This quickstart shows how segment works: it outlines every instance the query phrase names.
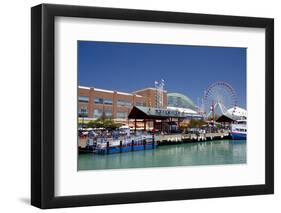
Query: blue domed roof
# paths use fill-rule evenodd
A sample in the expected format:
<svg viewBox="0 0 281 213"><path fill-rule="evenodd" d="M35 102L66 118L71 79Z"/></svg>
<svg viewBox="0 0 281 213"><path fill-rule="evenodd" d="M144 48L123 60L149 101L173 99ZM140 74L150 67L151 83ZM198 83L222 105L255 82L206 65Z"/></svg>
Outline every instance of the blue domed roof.
<svg viewBox="0 0 281 213"><path fill-rule="evenodd" d="M192 100L186 96L182 94L178 93L169 93L167 94L168 100L168 106L177 107L193 109L196 109L196 107Z"/></svg>

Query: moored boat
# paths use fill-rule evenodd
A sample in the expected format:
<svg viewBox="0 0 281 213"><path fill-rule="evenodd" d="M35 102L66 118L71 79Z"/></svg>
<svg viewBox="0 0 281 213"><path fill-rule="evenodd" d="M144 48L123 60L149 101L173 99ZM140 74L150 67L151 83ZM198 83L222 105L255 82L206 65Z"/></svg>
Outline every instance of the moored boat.
<svg viewBox="0 0 281 213"><path fill-rule="evenodd" d="M232 139L235 140L246 140L247 138L247 121L245 120L238 120L233 124L231 126L231 132L230 134Z"/></svg>
<svg viewBox="0 0 281 213"><path fill-rule="evenodd" d="M97 140L96 149L95 149L97 154L110 154L127 152L136 151L147 150L154 149L158 146L157 145L154 140L154 136L152 135L140 135L136 136L128 137L118 139L118 140L110 138L100 138Z"/></svg>

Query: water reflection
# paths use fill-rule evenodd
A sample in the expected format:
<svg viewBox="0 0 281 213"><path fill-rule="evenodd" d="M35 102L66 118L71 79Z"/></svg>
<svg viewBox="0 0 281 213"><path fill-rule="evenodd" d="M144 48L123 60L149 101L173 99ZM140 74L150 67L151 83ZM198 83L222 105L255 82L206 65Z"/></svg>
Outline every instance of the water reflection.
<svg viewBox="0 0 281 213"><path fill-rule="evenodd" d="M132 168L162 167L177 166L206 165L233 164L239 164L246 163L246 141L237 141L222 140L218 141L195 143L160 146L154 150L149 150L108 155L86 154L80 154L78 160L78 170L109 169Z"/></svg>

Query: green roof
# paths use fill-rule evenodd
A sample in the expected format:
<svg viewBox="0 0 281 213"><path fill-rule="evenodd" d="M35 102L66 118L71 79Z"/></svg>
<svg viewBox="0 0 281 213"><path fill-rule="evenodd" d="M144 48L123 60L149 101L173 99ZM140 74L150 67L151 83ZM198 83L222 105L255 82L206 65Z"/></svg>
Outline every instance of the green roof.
<svg viewBox="0 0 281 213"><path fill-rule="evenodd" d="M182 94L178 93L169 93L167 94L168 100L168 106L177 107L193 109L193 110L197 108L196 107L192 100L188 97Z"/></svg>

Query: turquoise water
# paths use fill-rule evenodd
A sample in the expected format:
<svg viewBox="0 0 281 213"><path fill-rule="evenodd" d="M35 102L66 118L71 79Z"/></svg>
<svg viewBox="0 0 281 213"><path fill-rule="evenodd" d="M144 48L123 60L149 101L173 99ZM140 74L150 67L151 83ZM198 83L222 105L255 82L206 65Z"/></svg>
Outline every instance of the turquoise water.
<svg viewBox="0 0 281 213"><path fill-rule="evenodd" d="M78 154L78 170L97 170L106 169L137 168L160 167L183 166L206 165L238 164L246 163L246 141L218 140L220 141L216 141L193 143L189 143L173 145L167 145L159 146L157 149L123 153L106 155L88 154Z"/></svg>

